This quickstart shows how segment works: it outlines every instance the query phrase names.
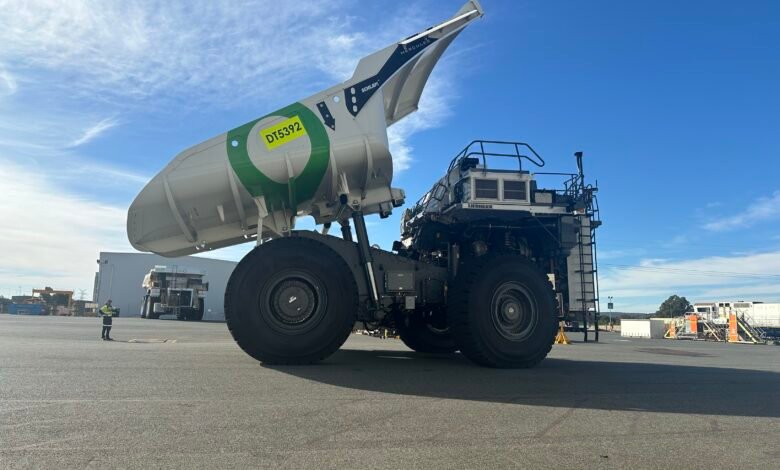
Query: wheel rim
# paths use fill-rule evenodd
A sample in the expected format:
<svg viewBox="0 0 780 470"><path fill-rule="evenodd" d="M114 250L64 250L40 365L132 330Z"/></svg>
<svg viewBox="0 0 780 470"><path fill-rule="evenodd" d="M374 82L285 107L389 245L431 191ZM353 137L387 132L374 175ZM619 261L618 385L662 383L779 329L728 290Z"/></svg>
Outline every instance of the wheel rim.
<svg viewBox="0 0 780 470"><path fill-rule="evenodd" d="M538 323L539 311L535 297L525 286L516 282L505 282L496 290L491 301L491 318L496 331L503 337L511 341L521 341L530 336Z"/></svg>
<svg viewBox="0 0 780 470"><path fill-rule="evenodd" d="M263 316L272 328L279 332L287 334L299 334L310 330L316 326L322 319L326 310L327 298L325 290L321 282L311 274L301 271L286 271L278 274L271 279L261 291L260 300L260 309L268 314Z"/></svg>

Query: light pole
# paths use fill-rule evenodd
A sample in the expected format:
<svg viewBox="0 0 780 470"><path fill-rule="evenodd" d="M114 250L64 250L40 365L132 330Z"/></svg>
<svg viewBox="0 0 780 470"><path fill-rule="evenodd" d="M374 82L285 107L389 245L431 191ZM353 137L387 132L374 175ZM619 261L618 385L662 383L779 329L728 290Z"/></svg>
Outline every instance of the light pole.
<svg viewBox="0 0 780 470"><path fill-rule="evenodd" d="M614 306L613 302L613 298L612 296L608 296L608 302L609 318L609 322L610 328L612 325L612 311Z"/></svg>

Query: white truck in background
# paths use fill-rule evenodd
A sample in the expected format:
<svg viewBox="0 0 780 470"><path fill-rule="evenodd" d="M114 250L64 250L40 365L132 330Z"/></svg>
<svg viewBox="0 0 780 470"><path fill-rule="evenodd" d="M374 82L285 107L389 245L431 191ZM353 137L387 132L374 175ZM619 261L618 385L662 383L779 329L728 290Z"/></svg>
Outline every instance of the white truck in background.
<svg viewBox="0 0 780 470"><path fill-rule="evenodd" d="M142 286L145 290L141 313L141 318L158 319L162 315L175 315L178 320L186 320L199 321L203 319L205 297L208 290L208 283L202 282L206 272L199 270L176 266L155 266L145 275Z"/></svg>

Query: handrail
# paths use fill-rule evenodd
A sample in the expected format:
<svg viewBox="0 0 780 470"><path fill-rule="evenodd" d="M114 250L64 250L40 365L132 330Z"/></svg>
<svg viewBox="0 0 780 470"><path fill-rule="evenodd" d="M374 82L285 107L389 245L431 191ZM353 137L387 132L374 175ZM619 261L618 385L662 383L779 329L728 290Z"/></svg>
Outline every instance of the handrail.
<svg viewBox="0 0 780 470"><path fill-rule="evenodd" d="M446 193L458 187L468 177L460 179L452 184L449 180L449 175L463 159L475 156L481 157L483 167L479 170L487 170L487 157L508 157L517 159L520 171L522 171L522 160L526 159L539 167L545 166L545 161L529 144L520 142L489 140L473 140L460 151L451 161L444 179L437 181L431 189L422 195L410 209L411 216L414 217L425 211L428 206L434 201L441 202L443 198L434 198L436 190L439 186L443 187ZM598 209L593 185L585 184L583 173L555 172L533 172L538 176L560 176L565 177L563 183L564 188L552 190L557 194L570 197L574 200L584 199L586 207L582 208L590 212L598 213ZM497 145L510 146L514 153L509 152L491 151L485 149L485 145ZM525 148L529 150L533 157L519 153L521 148ZM592 206L595 202L596 208Z"/></svg>
<svg viewBox="0 0 780 470"><path fill-rule="evenodd" d="M468 144L465 148L454 157L448 168L448 172L454 168L460 160L473 156L478 156L482 157L483 168L487 169L486 157L512 157L518 159L519 169L522 169L522 159L525 159L539 167L543 167L545 163L544 159L527 143L521 142L490 140L474 140ZM485 144L512 146L515 153L506 153L485 151ZM520 148L525 148L529 150L535 158L520 153ZM475 144L479 144L479 149L470 150Z"/></svg>

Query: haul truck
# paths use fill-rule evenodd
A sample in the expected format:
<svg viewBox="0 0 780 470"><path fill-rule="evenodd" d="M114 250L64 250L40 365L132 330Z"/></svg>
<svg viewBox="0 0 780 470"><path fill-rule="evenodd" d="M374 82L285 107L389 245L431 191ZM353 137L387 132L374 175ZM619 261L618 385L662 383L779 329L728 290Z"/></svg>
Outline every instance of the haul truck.
<svg viewBox="0 0 780 470"><path fill-rule="evenodd" d="M258 245L241 260L230 277L225 294L225 313L229 330L243 351L268 364L306 364L328 357L343 344L357 321L371 327L392 326L413 350L430 353L459 351L481 365L496 367L532 367L544 358L552 346L560 313L593 311L596 300L591 237L598 222L594 217L594 188L586 185L582 171L565 177L568 183L555 190L538 189L535 176L524 167L545 162L525 143L476 141L468 146L448 165L445 175L422 200L404 213L401 238L390 252L371 246L364 217L373 213L385 218L405 203L405 191L392 187L393 168L386 129L416 110L421 94L435 63L461 31L484 14L479 2L470 0L451 18L359 60L352 79L270 113L182 152L148 183L129 209L127 228L130 242L138 249L168 256L180 256L250 241ZM310 216L323 228L319 232L294 230L297 217ZM340 237L328 235L334 221L340 225Z"/></svg>
<svg viewBox="0 0 780 470"><path fill-rule="evenodd" d="M199 270L176 266L155 266L145 275L142 286L145 290L141 313L141 318L158 319L162 315L175 315L178 320L188 320L199 321L203 319L205 297L208 290L208 283L203 283L204 272Z"/></svg>

